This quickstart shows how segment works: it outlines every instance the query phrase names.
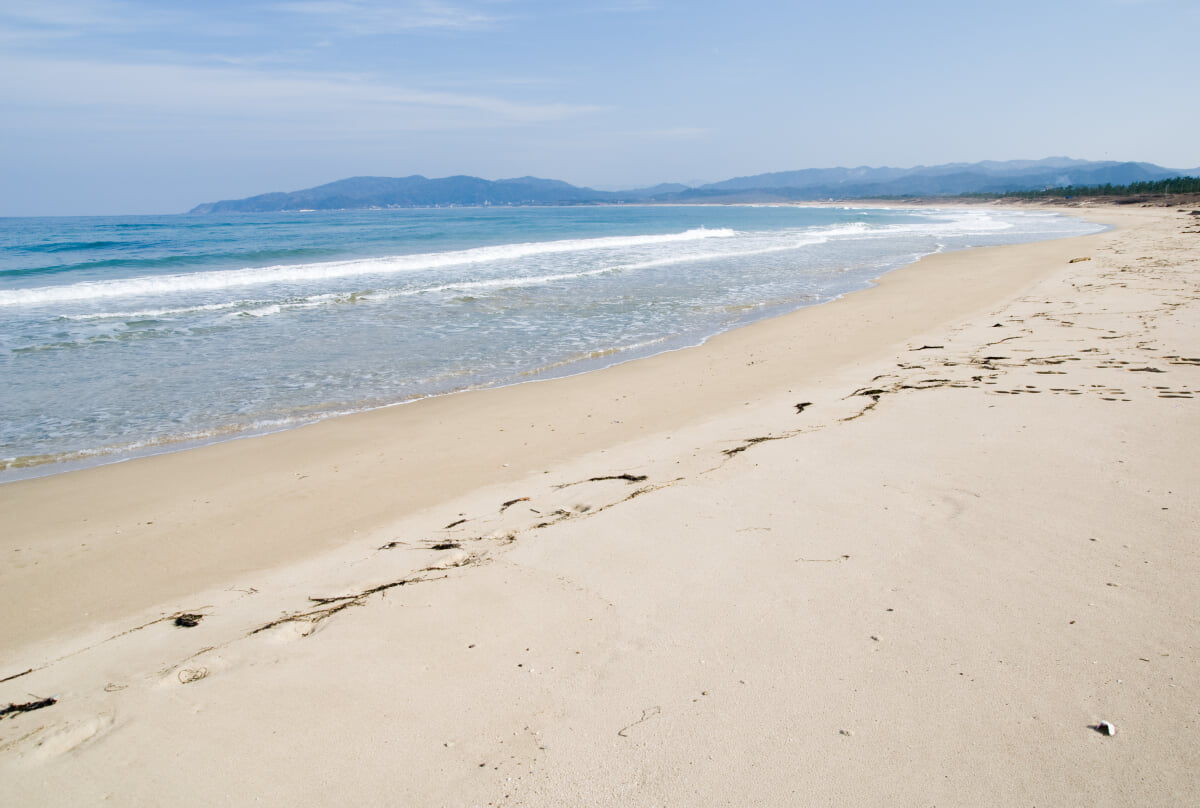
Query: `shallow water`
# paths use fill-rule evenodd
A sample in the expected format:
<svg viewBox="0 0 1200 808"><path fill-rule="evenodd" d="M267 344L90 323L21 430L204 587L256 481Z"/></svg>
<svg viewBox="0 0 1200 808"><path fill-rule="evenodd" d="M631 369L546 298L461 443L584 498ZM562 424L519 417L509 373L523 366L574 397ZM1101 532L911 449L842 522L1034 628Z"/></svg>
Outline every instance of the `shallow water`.
<svg viewBox="0 0 1200 808"><path fill-rule="evenodd" d="M728 328L861 289L883 273L934 252L1086 234L1101 227L1055 214L1003 210L894 210L773 206L608 206L541 208L464 208L203 216L0 219L0 481L312 422L321 418L463 389L578 372L700 342Z"/></svg>

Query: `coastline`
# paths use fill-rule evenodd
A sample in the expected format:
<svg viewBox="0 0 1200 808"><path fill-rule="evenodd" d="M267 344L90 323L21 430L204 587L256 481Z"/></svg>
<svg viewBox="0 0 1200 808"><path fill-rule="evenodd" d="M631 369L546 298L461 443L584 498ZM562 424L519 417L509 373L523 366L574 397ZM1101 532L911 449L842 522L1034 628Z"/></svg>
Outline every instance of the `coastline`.
<svg viewBox="0 0 1200 808"><path fill-rule="evenodd" d="M56 611L40 610L38 632L50 634L120 617L244 572L318 554L345 542L345 517L328 509L323 500L347 501L351 531L383 535L392 519L487 486L511 482L573 457L675 429L776 390L779 375L739 369L729 360L770 349L799 360L798 373L818 376L923 329L950 311L958 314L1028 282L1034 274L1007 275L994 286L965 289L985 274L960 275L954 253L937 253L878 277L873 287L714 335L703 343L573 375L458 392L338 416L282 430L0 484L0 510L21 538L12 547L0 543L0 554L24 552L37 556L38 566L61 560L63 548L89 548L56 574L71 578L92 593ZM34 599L41 583L0 573L0 609L14 609ZM116 598L107 586L131 555L146 560L144 569L127 570L144 583L138 593ZM987 262L1003 261L994 252L1056 244L1069 253L1073 238L964 251ZM883 311L890 288L920 302L904 320ZM377 430L388 430L386 454L376 463L366 459L366 451L377 449ZM294 504L296 512L258 511L263 497ZM215 521L235 528L218 537L200 533ZM38 556L48 539L60 545L45 558ZM674 404L677 395L694 402L682 413ZM399 482L406 493L385 495L382 490ZM888 333L867 334L875 325L888 325ZM209 492L201 508L193 491ZM542 399L551 396L563 403L546 407ZM610 401L602 411L591 400ZM717 381L715 367L730 375ZM426 460L440 457L433 470Z"/></svg>
<svg viewBox="0 0 1200 808"><path fill-rule="evenodd" d="M1102 279L1145 254L1165 277L1196 256L1167 241L1184 225L1173 212L1092 208L1086 213L1119 229L1092 236L940 254L883 276L875 287L716 336L704 344L579 375L435 398L266 435L0 486L6 565L0 574L4 676L4 703L27 691L63 693L61 705L5 723L0 759L28 803L49 799L43 780L82 800L97 789L204 802L205 789L187 772L135 787L111 775L69 785L73 775L114 761L165 760L152 746L173 737L169 718L199 699L224 717L191 719L183 747L225 761L217 740L235 724L255 737L255 698L277 665L287 703L340 693L316 709L326 722L343 709L365 729L325 750L335 760L361 760L386 734L376 712L382 702L405 720L396 740L411 772L395 792L427 805L503 802L519 769L526 803L648 804L704 789L710 800L778 801L802 784L781 767L783 750L813 777L811 794L848 794L868 803L889 792L854 766L937 760L958 776L928 791L960 803L991 792L1038 757L1038 743L1023 751L1015 727L987 723L1031 699L1057 723L1029 730L1037 740L1076 738L1071 710L1124 704L1094 672L1037 671L1038 654L1082 659L1102 647L1125 653L1146 637L1175 659L1132 657L1140 694L1180 708L1197 687L1194 625L1196 554L1181 541L1198 516L1186 447L1196 432L1189 362L1159 368L1165 376L1091 364L1081 351L1135 351L1157 340L1181 352L1194 337L1195 298ZM1120 801L1151 766L1161 800L1196 786L1195 719L1155 712L1122 720L1173 735L1124 747L1125 768L1107 768L1096 732L1058 754L1080 767L1060 782L1039 769L1017 794L1068 804ZM328 619L289 619L260 634L257 626L310 607L316 593L352 593L399 582L390 598L333 598L366 607ZM1105 613L1082 642L1045 625L1048 603L1071 615L1078 599L1100 601ZM296 747L293 762L265 760L264 770L308 772L323 750L300 737L304 721L270 713ZM122 631L191 609L209 615L195 634L178 630L158 644ZM1074 575L1152 559L1153 578L1099 581L1099 591L1062 585ZM992 641L1027 666L1015 678L986 660L991 649L966 640L989 612L998 620ZM972 692L948 697L961 717L945 712L934 695L958 684L927 661L952 656L971 667ZM368 802L388 780L382 769L365 763L332 780ZM1058 365L1007 364L1023 340L1083 378L1053 391ZM1106 323L1125 310L1157 312L1153 332L1130 336ZM1087 527L1082 546L1046 540L1042 525ZM912 798L932 772L889 770ZM302 776L268 794L273 805L295 798ZM914 731L910 749L871 713ZM263 782L248 760L237 767L242 785ZM1027 566L1062 565L1053 580L1030 576ZM489 651L466 661L462 651L477 634ZM877 628L885 609L898 611L903 628ZM147 734L110 733L132 717ZM975 772L997 741L1002 761ZM393 657L372 652L370 637L383 637ZM1091 310L1080 310L1087 288L1102 296ZM1101 539L1103 563L1089 555L1088 538ZM802 724L794 739L773 712ZM1155 496L1113 494L1146 483ZM729 776L718 747L746 776ZM495 744L507 736L519 768ZM755 759L767 762L765 777L751 780ZM1075 686L1109 699L1067 696Z"/></svg>
<svg viewBox="0 0 1200 808"><path fill-rule="evenodd" d="M412 314L412 332L430 332L430 345L423 346L410 334L394 345L387 333L374 333L367 324L354 325L352 314L344 327L363 341L345 349L364 361L331 365L318 359L302 368L290 365L263 345L225 344L212 354L229 357L222 363L201 364L196 373L186 375L190 382L176 377L172 368L180 364L180 356L171 357L169 351L146 352L145 346L188 327L226 329L222 319L234 318L243 323L275 323L275 315L286 315L298 298L290 295L271 306L274 297L252 303L233 303L218 322L181 320L167 329L156 322L159 315L181 316L191 311L181 299L163 309L160 305L132 307L140 311L114 312L68 307L57 313L68 321L116 323L116 333L108 325L97 333L53 325L53 320L26 327L14 322L15 333L24 334L11 354L23 359L8 366L15 381L12 400L17 403L4 437L5 455L0 460L0 484L56 474L286 430L335 417L412 402L424 398L581 373L659 353L700 344L716 334L801 308L812 302L825 302L870 285L880 275L920 255L972 246L954 233L966 210L937 207L924 212L956 223L935 242L912 243L891 254L864 261L861 256L833 273L813 269L812 283L770 280L751 297L723 291L724 283L708 290L716 298L729 293L724 305L693 307L691 315L667 314L667 321L637 329L632 340L624 328L614 331L603 317L583 331L539 319L546 334L564 333L562 341L540 338L521 345L508 345L494 323L481 330L473 318L466 324L489 337L481 343L497 346L490 353L479 344L457 344L453 327L447 333L420 318L429 312ZM134 361L106 360L117 365L113 370L87 362L72 375L70 360L64 358L62 371L53 359L39 363L29 359L51 349L108 345L114 340L136 344ZM733 212L712 227L700 221L678 221L671 235L644 235L637 238L697 241L707 231L734 237L746 222L736 219L748 206L717 206ZM162 363L156 383L134 401L90 380L136 375L154 360ZM852 208L819 207L820 215L842 224L817 226L809 247L846 236L860 224ZM275 379L249 371L236 358L255 356L264 349L260 364L266 368L286 365L292 372ZM334 330L317 328L307 336L313 344L308 348L320 355L324 347L347 338ZM166 287L213 283L217 280L204 274L166 277ZM1004 227L1029 228L1026 238L1037 238L1041 228L1034 215L1022 226L1019 213ZM433 318L441 323L453 321L457 306L476 300L470 295L448 301L452 307ZM505 361L508 351L546 357L541 366L525 361ZM333 303L347 311L341 298L301 294L303 301ZM101 292L85 283L67 296L86 298ZM109 281L128 291L142 283L120 278ZM55 389L76 390L77 396L44 398ZM550 245L585 244L595 248L594 240L556 241L551 238ZM46 287L27 290L33 301L54 291ZM405 359L399 368L387 364L390 357L430 357L422 360ZM373 291L352 292L347 300L372 299ZM297 384L307 373L324 379L320 384ZM647 311L674 309L647 298ZM595 303L626 292L608 288ZM380 374L390 380L384 384L359 382ZM467 279L464 288L469 291L477 282L490 287L491 282ZM414 256L418 265L442 252ZM372 261L351 261L357 273ZM749 287L755 285L756 272L747 267ZM233 270L232 275L255 274L260 270ZM924 217L909 210L907 220L919 221ZM473 359L465 364L453 358L460 353ZM549 311L559 310L563 301L544 306ZM60 421L79 426L46 427ZM211 310L215 304L204 303L196 311ZM396 293L394 289L380 293L385 300ZM805 273L782 273L790 277L806 277ZM421 283L400 297L417 293ZM66 328L51 337L45 331ZM285 266L266 271L302 269ZM20 297L22 290L1 293ZM208 391L228 391L210 398ZM762 245L758 245L747 254L754 256ZM279 344L293 344L291 339L280 339ZM467 248L467 253L491 248ZM420 291L439 292L438 286ZM689 260L683 248L681 260ZM1000 213L1001 222L1011 218ZM609 224L619 225L619 216ZM90 426L105 421L105 427ZM518 248L535 246L517 243ZM105 364L103 351L98 361Z"/></svg>

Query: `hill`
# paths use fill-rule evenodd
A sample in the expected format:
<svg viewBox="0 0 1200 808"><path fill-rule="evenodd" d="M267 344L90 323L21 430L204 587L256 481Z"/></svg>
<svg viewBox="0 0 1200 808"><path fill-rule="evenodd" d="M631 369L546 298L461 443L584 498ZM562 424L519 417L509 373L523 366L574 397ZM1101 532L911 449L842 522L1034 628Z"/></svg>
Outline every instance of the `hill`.
<svg viewBox="0 0 1200 808"><path fill-rule="evenodd" d="M873 167L807 169L740 177L692 188L668 183L645 188L613 192L574 186L562 181L527 176L494 181L463 175L432 179L417 175L400 178L378 177L354 177L299 191L266 193L243 199L204 203L190 210L192 214L449 206L609 204L647 202L672 203L802 201L897 196L949 196L967 194L1000 194L1072 186L1126 185L1200 174L1200 169L1176 170L1142 162L1096 162L1054 157L1041 160L988 161L907 168Z"/></svg>

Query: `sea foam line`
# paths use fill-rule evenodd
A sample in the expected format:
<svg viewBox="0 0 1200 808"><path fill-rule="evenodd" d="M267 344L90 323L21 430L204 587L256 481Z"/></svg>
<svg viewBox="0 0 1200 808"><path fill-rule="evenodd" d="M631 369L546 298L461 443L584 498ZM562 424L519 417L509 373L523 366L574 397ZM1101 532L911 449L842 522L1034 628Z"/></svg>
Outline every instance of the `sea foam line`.
<svg viewBox="0 0 1200 808"><path fill-rule="evenodd" d="M83 282L67 285L0 291L0 306L25 305L202 291L218 291L230 288L288 282L323 280L366 275L387 274L517 259L548 254L609 249L619 249L736 236L738 232L727 228L713 229L697 228L678 233L655 235L623 236L500 245L439 253L429 253L347 261L201 272L196 273Z"/></svg>
<svg viewBox="0 0 1200 808"><path fill-rule="evenodd" d="M82 283L69 286L0 291L0 304L62 302L147 293L149 284L172 285L162 291L207 291L253 284L295 280L348 278L362 275L445 267L566 252L690 242L698 244L706 239L764 235L759 233L741 233L728 229L699 228L678 233L654 236L610 237L505 245L458 251L365 260L224 271ZM984 212L959 211L948 221L875 226L860 222L769 235L786 238L785 243L751 249L678 253L660 258L571 273L454 282L416 288L327 293L277 300L237 300L173 308L61 315L64 319L85 321L153 318L231 311L260 316L330 303L377 301L439 292L494 288L512 288L565 281L606 274L712 260L751 257L816 246L838 238L884 238L902 233L933 235L952 232L1003 230L1013 226ZM7 300L5 295L29 295L27 300ZM936 211L927 216L947 216L947 211Z"/></svg>
<svg viewBox="0 0 1200 808"><path fill-rule="evenodd" d="M634 263L619 264L575 272L528 276L514 276L481 280L468 280L408 289L390 289L327 293L269 301L240 300L170 309L153 309L140 311L98 312L60 316L67 320L83 321L151 319L183 315L213 313L227 311L236 315L244 313L262 316L299 308L309 308L325 304L338 304L384 300L445 292L468 292L474 290L515 288L576 280L596 276L712 260L750 257L790 251L825 243L834 237L861 233L861 228L851 226L846 228L791 235L785 244L739 250L682 253Z"/></svg>

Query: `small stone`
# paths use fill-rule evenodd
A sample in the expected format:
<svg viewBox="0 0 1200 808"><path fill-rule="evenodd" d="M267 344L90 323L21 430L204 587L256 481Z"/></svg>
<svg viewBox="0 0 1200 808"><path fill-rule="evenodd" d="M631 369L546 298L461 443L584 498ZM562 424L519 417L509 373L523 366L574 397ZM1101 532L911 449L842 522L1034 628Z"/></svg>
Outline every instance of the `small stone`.
<svg viewBox="0 0 1200 808"><path fill-rule="evenodd" d="M848 737L852 737L854 734L852 730L843 729L839 731L840 735Z"/></svg>

